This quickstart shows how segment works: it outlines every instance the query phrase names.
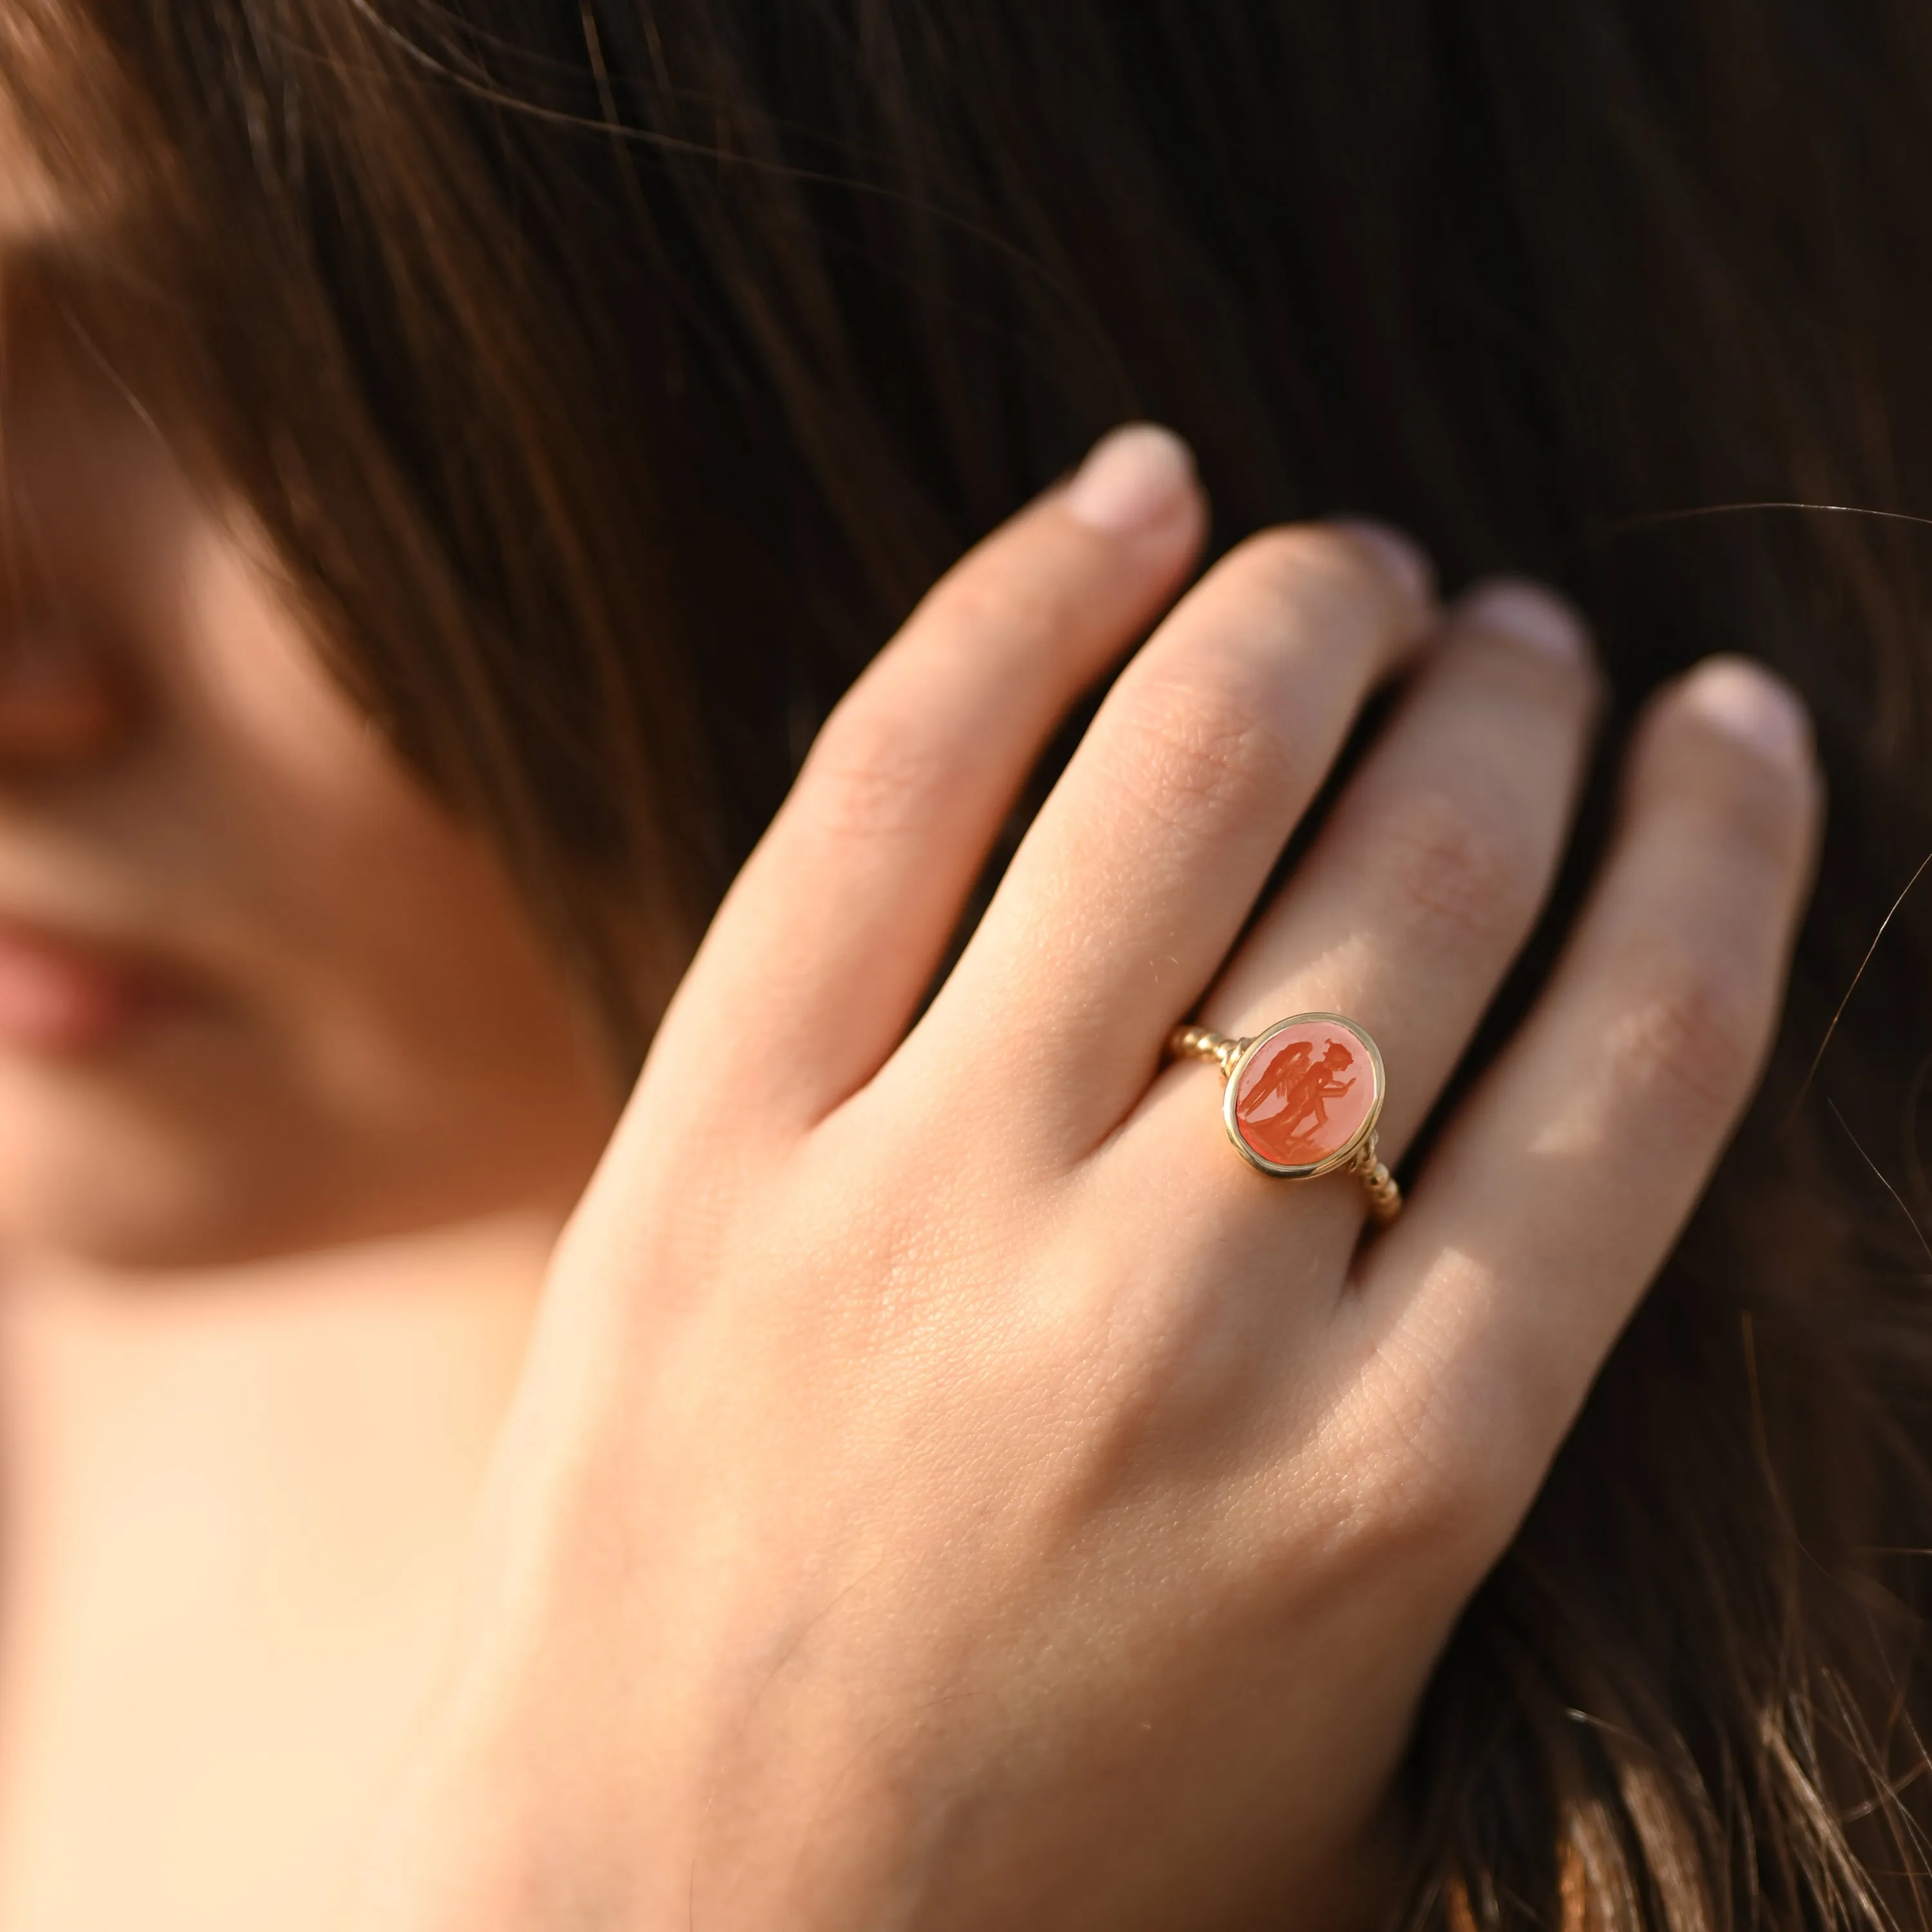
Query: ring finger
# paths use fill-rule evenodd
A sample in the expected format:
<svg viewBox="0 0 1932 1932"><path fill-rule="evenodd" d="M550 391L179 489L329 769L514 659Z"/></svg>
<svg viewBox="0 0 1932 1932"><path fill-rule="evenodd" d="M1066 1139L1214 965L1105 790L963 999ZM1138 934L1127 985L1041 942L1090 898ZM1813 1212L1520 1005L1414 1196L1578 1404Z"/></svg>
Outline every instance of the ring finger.
<svg viewBox="0 0 1932 1932"><path fill-rule="evenodd" d="M1364 1025L1382 1051L1388 1090L1378 1132L1385 1157L1393 1159L1426 1115L1538 916L1556 870L1584 770L1600 688L1580 622L1555 598L1525 584L1505 581L1466 597L1294 878L1230 962L1202 1008L1204 1023L1230 1036L1251 1036L1295 1012L1340 1011ZM1200 1064L1185 1061L1157 1084L1148 1104L1154 1158L1171 1163L1180 1148L1221 1140ZM1322 1186L1342 1226L1352 1227L1361 1203L1352 1183L1340 1176ZM1232 1185L1252 1183L1258 1204L1274 1184L1250 1174L1223 1144L1214 1148Z"/></svg>

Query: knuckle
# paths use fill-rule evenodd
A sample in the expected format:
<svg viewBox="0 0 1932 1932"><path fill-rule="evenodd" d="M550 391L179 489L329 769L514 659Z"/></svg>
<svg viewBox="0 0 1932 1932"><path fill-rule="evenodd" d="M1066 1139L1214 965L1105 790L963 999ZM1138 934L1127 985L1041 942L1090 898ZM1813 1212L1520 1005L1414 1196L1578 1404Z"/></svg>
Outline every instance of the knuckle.
<svg viewBox="0 0 1932 1932"><path fill-rule="evenodd" d="M1636 996L1606 1039L1612 1061L1636 1087L1646 1109L1660 1100L1698 1125L1725 1124L1736 1112L1756 1080L1766 1028L1762 1001L1739 964L1682 952L1652 958L1643 970Z"/></svg>
<svg viewBox="0 0 1932 1932"><path fill-rule="evenodd" d="M1524 1391L1411 1348L1399 1361L1383 1358L1361 1385L1360 1446L1354 1455L1350 1538L1358 1556L1378 1568L1394 1564L1479 1574L1507 1542L1537 1468L1535 1404Z"/></svg>
<svg viewBox="0 0 1932 1932"><path fill-rule="evenodd" d="M1293 764L1287 747L1265 724L1201 690L1174 685L1134 707L1126 718L1119 756L1123 776L1152 817L1179 831L1202 828L1251 808L1288 783Z"/></svg>
<svg viewBox="0 0 1932 1932"><path fill-rule="evenodd" d="M1033 637L1052 634L1066 621L1072 602L1070 588L1048 574L1003 568L968 570L945 585L934 610L950 631L973 637Z"/></svg>
<svg viewBox="0 0 1932 1932"><path fill-rule="evenodd" d="M1492 943L1499 934L1514 933L1534 914L1539 875L1537 854L1525 829L1498 810L1483 810L1467 798L1435 790L1416 793L1390 812L1380 835L1398 906L1428 941Z"/></svg>
<svg viewBox="0 0 1932 1932"><path fill-rule="evenodd" d="M815 740L800 782L800 793L811 800L811 820L821 836L835 842L853 838L874 838L917 828L925 818L944 774L931 746L915 726L880 706L833 713Z"/></svg>
<svg viewBox="0 0 1932 1932"><path fill-rule="evenodd" d="M1412 1444L1393 1442L1358 1466L1354 1495L1352 1541L1358 1552L1376 1566L1444 1556L1477 1540L1475 1484L1450 1452L1451 1446L1430 1432L1426 1450Z"/></svg>
<svg viewBox="0 0 1932 1932"><path fill-rule="evenodd" d="M1378 1449L1358 1460L1352 1478L1347 1540L1352 1558L1374 1572L1480 1569L1507 1539L1508 1532L1495 1500L1499 1486L1486 1466L1490 1459L1478 1432L1467 1427L1452 1428L1438 1412L1440 1406L1425 1398L1416 1402L1413 1415L1390 1418L1390 1434Z"/></svg>

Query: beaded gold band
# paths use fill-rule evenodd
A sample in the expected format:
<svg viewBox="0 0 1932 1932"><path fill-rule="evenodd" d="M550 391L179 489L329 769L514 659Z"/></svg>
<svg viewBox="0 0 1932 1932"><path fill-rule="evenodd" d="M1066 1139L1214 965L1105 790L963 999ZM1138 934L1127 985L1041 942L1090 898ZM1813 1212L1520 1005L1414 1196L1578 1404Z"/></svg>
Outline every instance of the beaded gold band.
<svg viewBox="0 0 1932 1932"><path fill-rule="evenodd" d="M1345 1170L1361 1180L1373 1219L1384 1225L1394 1220L1402 1204L1400 1187L1377 1154L1377 1124L1384 1095L1384 1074L1380 1053L1364 1029L1342 1015L1316 1012L1293 1016L1251 1038L1229 1039L1192 1023L1175 1027L1167 1042L1172 1056L1208 1060L1219 1066L1226 1083L1222 1114L1228 1136L1241 1156L1260 1172L1282 1178L1304 1179Z"/></svg>

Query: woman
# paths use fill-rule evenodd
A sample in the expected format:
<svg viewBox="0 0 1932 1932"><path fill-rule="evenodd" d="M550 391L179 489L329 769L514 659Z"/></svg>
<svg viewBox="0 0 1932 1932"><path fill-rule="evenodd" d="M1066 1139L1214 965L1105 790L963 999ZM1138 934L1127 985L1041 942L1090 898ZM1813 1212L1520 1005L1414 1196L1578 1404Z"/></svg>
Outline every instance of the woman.
<svg viewBox="0 0 1932 1932"><path fill-rule="evenodd" d="M1809 1064L1922 843L1913 551L1906 535L1787 513L1660 523L1659 513L1769 500L1915 502L1927 32L1906 9L1540 7L1515 19L1423 5L135 7L32 0L5 27L22 920L0 964L10 1016L13 1521L4 1787L8 1924L314 1923L423 1927L1885 1923L1918 1916L1915 1563L1926 1520L1910 1214L1874 1192L1915 1124L1922 986L1909 902ZM1378 1132L1408 1195L1360 1247L1361 1174L1255 1174L1224 1144L1212 1069L1162 1064L1174 1022L1228 1035L1320 1009L1386 1063ZM1835 800L1768 1100L1586 1403L1746 1102L1810 870L1818 814L1807 730L1782 687L1733 655L1789 670L1810 698ZM1599 677L1575 618L1521 583L1481 584L1444 611L1410 528L1446 584L1537 568L1597 617L1618 716L1651 700L1533 938L1583 788ZM1176 424L1213 492L1219 560L1185 597L1208 512L1184 452L1139 428L1104 442L928 596L820 730L836 694L964 544L1009 514L1112 422ZM1147 631L993 891L1000 825L1060 720ZM550 1254L646 1042L650 1065L584 1199Z"/></svg>

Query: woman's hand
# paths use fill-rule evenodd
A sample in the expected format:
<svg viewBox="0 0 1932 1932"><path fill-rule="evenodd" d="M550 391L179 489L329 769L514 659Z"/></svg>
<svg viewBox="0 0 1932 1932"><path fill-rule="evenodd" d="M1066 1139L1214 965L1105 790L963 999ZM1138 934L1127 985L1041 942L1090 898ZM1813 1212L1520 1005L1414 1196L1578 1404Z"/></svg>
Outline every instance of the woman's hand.
<svg viewBox="0 0 1932 1932"><path fill-rule="evenodd" d="M1264 1178L1228 1146L1212 1066L1162 1064L1164 1038L1184 1016L1234 1035L1310 1009L1350 1014L1380 1043L1388 1072L1382 1151L1398 1159L1456 1065L1548 890L1587 754L1598 682L1575 621L1526 586L1492 586L1442 616L1399 541L1348 525L1276 530L1240 545L1173 608L1114 685L945 984L914 1021L1015 794L1069 704L1175 596L1202 541L1204 507L1179 445L1138 428L982 544L939 585L827 724L788 803L728 897L664 1023L622 1125L562 1246L498 1469L464 1642L386 1862L384 1930L1137 1928L1343 1924L1372 1896L1378 1831L1421 1689L1458 1611L1513 1533L1601 1359L1683 1222L1755 1080L1814 845L1819 795L1802 718L1780 686L1738 662L1711 663L1663 694L1636 735L1616 836L1549 988L1447 1123L1398 1222L1365 1242L1360 1181ZM1283 890L1256 900L1372 692L1400 674L1400 699Z"/></svg>

